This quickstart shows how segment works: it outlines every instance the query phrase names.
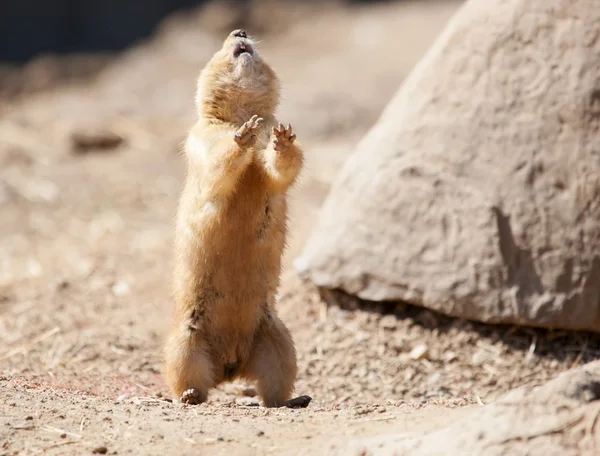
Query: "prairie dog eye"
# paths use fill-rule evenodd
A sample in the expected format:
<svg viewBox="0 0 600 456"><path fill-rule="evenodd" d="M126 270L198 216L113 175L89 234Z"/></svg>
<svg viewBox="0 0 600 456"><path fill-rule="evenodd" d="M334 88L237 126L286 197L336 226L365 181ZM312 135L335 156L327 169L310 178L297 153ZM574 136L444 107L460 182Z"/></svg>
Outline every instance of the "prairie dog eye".
<svg viewBox="0 0 600 456"><path fill-rule="evenodd" d="M247 33L246 31L242 29L237 29L239 30L236 30L232 33L234 37L245 38L247 38Z"/></svg>

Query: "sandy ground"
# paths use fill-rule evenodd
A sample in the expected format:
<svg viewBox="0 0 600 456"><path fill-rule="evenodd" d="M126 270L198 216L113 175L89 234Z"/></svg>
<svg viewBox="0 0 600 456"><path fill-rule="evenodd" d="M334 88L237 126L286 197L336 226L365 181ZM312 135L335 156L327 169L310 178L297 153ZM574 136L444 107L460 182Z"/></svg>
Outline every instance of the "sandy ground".
<svg viewBox="0 0 600 456"><path fill-rule="evenodd" d="M420 432L444 425L517 385L536 385L567 369L597 357L600 344L595 336L481 325L459 321L403 305L357 304L346 298L343 306L332 305L293 273L289 265L306 240L325 195L341 164L460 3L449 1L419 1L350 8L325 7L272 10L273 23L259 10L245 27L261 30L262 52L280 74L284 90L280 119L291 122L308 151L307 169L292 196L291 233L279 308L296 341L301 371L296 392L314 397L307 410L267 409L260 406L250 385L225 385L212 393L207 404L191 408L171 401L162 382L161 345L170 309L168 280L173 217L184 174L179 145L194 117L192 100L196 74L236 22L234 13L218 5L169 19L154 39L101 64L96 77L60 84L60 74L47 60L3 79L15 85L0 106L0 454L79 454L93 451L110 454L325 454L356 438L396 432ZM88 130L108 138L113 131L125 141L112 149L81 152L73 147L72 134ZM44 89L27 91L28 84Z"/></svg>

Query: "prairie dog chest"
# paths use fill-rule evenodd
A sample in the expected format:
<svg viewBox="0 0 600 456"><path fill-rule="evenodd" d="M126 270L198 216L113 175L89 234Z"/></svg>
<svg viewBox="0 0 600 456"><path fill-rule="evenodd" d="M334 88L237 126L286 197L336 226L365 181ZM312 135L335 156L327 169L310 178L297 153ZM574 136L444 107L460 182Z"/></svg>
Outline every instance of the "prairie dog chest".
<svg viewBox="0 0 600 456"><path fill-rule="evenodd" d="M264 173L260 170L259 157L255 157L254 160L240 178L238 186L228 203L226 217L231 222L238 222L249 227L259 222L263 222L265 218L269 218L274 215L273 211L278 211L281 207L281 196L272 194L264 183ZM256 154L261 153L257 149Z"/></svg>

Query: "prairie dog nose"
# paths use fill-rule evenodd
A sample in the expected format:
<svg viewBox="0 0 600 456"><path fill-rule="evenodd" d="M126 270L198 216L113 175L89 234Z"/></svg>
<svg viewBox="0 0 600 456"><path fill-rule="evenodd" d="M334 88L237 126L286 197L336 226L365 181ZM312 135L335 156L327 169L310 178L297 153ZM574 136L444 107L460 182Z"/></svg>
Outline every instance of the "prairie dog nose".
<svg viewBox="0 0 600 456"><path fill-rule="evenodd" d="M241 29L237 29L233 31L232 34L234 37L243 38L247 38L247 33L245 30Z"/></svg>

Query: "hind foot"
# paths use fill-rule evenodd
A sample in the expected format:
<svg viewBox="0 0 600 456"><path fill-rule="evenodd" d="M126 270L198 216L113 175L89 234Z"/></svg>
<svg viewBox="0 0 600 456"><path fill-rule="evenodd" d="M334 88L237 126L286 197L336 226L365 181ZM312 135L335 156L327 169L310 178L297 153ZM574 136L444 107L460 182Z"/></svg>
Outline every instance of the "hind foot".
<svg viewBox="0 0 600 456"><path fill-rule="evenodd" d="M201 393L197 389L192 388L183 392L183 393L180 399L180 402L192 405L197 405L202 403L206 401L206 397L202 397Z"/></svg>

